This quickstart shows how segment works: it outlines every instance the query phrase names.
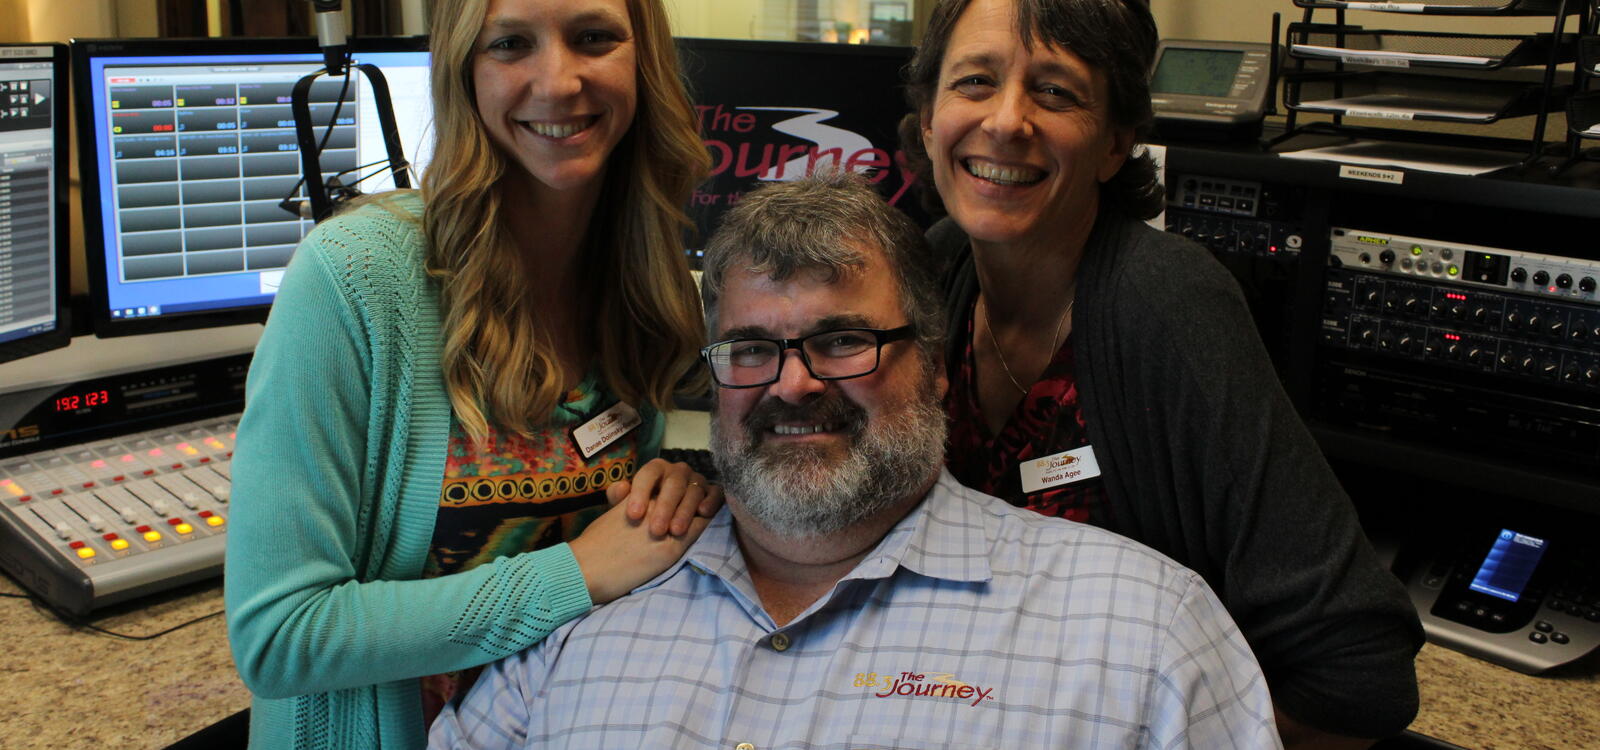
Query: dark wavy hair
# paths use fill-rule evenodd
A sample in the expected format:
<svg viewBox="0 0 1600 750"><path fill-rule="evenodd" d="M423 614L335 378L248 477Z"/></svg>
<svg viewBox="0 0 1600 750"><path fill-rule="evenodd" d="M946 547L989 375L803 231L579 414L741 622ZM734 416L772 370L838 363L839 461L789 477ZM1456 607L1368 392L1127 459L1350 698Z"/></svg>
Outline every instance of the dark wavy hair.
<svg viewBox="0 0 1600 750"><path fill-rule="evenodd" d="M1109 112L1113 125L1133 129L1135 145L1145 141L1154 122L1148 80L1159 36L1147 0L1015 0L1019 36L1027 47L1039 41L1070 51L1105 75L1109 91ZM934 187L930 160L922 143L923 113L929 112L937 89L939 74L953 29L972 0L942 0L934 8L923 40L905 71L907 101L911 111L901 121L898 134L909 164L920 181L923 206L933 214L946 213ZM1161 213L1165 195L1153 158L1136 149L1113 178L1102 185L1102 200L1135 219L1148 219Z"/></svg>

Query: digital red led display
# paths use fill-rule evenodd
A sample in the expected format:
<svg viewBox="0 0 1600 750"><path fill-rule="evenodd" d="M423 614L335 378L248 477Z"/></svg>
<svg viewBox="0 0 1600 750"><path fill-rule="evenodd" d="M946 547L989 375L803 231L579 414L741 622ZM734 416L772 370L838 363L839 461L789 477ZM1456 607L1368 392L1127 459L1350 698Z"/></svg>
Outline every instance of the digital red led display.
<svg viewBox="0 0 1600 750"><path fill-rule="evenodd" d="M92 408L110 402L109 390L98 390L62 396L55 398L55 411L60 412L69 412Z"/></svg>

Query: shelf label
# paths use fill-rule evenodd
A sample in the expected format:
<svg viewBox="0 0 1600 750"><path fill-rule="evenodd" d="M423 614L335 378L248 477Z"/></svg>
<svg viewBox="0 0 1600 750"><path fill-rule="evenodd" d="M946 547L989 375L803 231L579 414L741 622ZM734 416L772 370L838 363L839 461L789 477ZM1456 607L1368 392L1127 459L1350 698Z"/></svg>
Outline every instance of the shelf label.
<svg viewBox="0 0 1600 750"><path fill-rule="evenodd" d="M1357 55L1341 55L1340 59L1342 63L1397 68L1407 68L1411 67L1409 60L1389 57L1381 57Z"/></svg>
<svg viewBox="0 0 1600 750"><path fill-rule="evenodd" d="M1407 13L1424 13L1427 5L1418 3L1369 2L1348 2L1344 5L1349 9Z"/></svg>
<svg viewBox="0 0 1600 750"><path fill-rule="evenodd" d="M1389 110L1378 110L1354 108L1349 108L1342 113L1346 116L1366 118L1400 120L1414 120L1414 113L1410 112Z"/></svg>
<svg viewBox="0 0 1600 750"><path fill-rule="evenodd" d="M1404 172L1400 171L1378 169L1348 165L1340 165L1339 176L1343 178L1397 185L1402 185L1404 181Z"/></svg>

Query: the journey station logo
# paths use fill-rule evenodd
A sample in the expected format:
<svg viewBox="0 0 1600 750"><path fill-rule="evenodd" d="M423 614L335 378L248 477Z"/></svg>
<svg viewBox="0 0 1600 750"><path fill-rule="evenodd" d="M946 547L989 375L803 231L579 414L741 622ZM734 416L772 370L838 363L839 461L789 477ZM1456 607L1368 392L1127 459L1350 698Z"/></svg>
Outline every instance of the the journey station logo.
<svg viewBox="0 0 1600 750"><path fill-rule="evenodd" d="M1040 473L1042 481L1048 485L1067 483L1078 479L1083 473L1080 458L1070 453L1064 453L1040 459L1035 461L1035 469Z"/></svg>
<svg viewBox="0 0 1600 750"><path fill-rule="evenodd" d="M955 678L954 673L928 673L902 672L897 676L881 675L874 673L856 673L854 686L872 688L872 695L879 698L904 697L959 700L965 702L970 701L969 705L975 707L986 700L992 700L993 688L985 688L965 683Z"/></svg>
<svg viewBox="0 0 1600 750"><path fill-rule="evenodd" d="M705 144L711 157L712 186L696 191L691 202L698 208L724 207L737 203L752 178L761 181L784 181L798 179L818 170L839 169L862 174L879 188L890 205L898 205L916 179L900 150L878 148L865 136L830 122L841 116L840 111L824 108L768 106L730 106L718 104L697 106Z"/></svg>

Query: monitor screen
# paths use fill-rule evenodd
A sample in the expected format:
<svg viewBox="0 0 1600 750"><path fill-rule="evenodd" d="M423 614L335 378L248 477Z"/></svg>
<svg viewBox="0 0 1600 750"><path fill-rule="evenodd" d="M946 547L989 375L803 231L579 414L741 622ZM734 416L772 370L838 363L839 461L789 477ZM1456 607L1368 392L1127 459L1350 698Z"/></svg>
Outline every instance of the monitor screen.
<svg viewBox="0 0 1600 750"><path fill-rule="evenodd" d="M67 309L68 292L67 175L68 123L66 101L67 48L63 45L0 45L0 363L66 345L70 336Z"/></svg>
<svg viewBox="0 0 1600 750"><path fill-rule="evenodd" d="M910 60L912 48L839 44L733 41L683 38L677 40L683 70L698 112L702 134L711 157L711 178L693 193L689 210L698 232L688 242L691 266L699 269L699 251L723 212L749 190L763 182L797 178L817 169L845 169L866 175L888 201L925 226L912 174L898 145L897 125L907 111L899 70Z"/></svg>
<svg viewBox="0 0 1600 750"><path fill-rule="evenodd" d="M1231 92L1245 53L1235 50L1167 47L1157 63L1150 85L1151 92L1157 94L1174 94L1213 97L1227 97Z"/></svg>
<svg viewBox="0 0 1600 750"><path fill-rule="evenodd" d="M312 222L280 206L286 198L305 195L290 94L298 79L322 67L320 50L313 39L74 40L87 257L95 334L110 336L263 321L291 255ZM324 173L371 194L392 188L374 95L364 76L353 74L347 84L343 78L319 78L308 96ZM355 62L375 64L387 79L406 157L418 174L432 145L427 52L422 38L351 40Z"/></svg>
<svg viewBox="0 0 1600 750"><path fill-rule="evenodd" d="M1546 539L1528 535L1509 529L1501 529L1469 585L1470 590L1514 602L1518 601L1544 554L1546 547Z"/></svg>

